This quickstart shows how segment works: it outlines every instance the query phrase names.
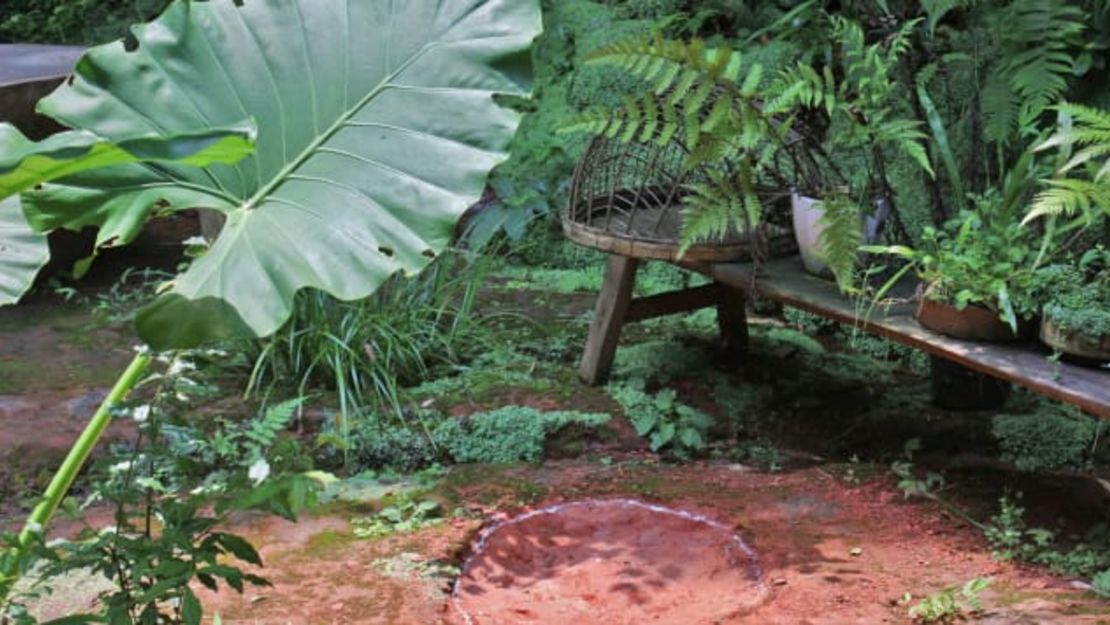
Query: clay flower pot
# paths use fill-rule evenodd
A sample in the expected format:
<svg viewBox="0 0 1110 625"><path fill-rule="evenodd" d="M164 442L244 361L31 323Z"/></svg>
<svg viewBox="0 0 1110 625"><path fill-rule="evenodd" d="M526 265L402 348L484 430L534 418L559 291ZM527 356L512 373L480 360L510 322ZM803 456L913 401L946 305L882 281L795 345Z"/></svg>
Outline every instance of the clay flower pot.
<svg viewBox="0 0 1110 625"><path fill-rule="evenodd" d="M983 306L969 305L962 310L946 303L932 300L922 295L916 315L917 321L925 328L962 340L1004 343L1025 340L1029 335L1030 323L1024 320L1020 322L1016 335L1009 326L999 318L998 313Z"/></svg>
<svg viewBox="0 0 1110 625"><path fill-rule="evenodd" d="M1055 351L1071 356L1100 363L1110 363L1110 333L1099 336L1092 336L1079 330L1062 330L1053 320L1050 314L1045 314L1041 321L1039 335L1042 342Z"/></svg>

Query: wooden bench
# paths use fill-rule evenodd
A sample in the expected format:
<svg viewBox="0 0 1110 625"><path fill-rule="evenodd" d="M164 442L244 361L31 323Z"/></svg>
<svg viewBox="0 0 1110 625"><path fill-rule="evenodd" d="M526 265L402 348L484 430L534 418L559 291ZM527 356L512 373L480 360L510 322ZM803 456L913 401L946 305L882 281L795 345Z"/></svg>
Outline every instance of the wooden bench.
<svg viewBox="0 0 1110 625"><path fill-rule="evenodd" d="M742 351L748 342L744 292L753 289L761 297L860 328L860 329L921 350L984 374L1014 383L1075 406L1097 417L1110 418L1110 372L1049 359L1048 350L1032 344L1005 345L961 341L924 329L913 318L913 305L907 302L884 308L876 308L865 323L860 321L855 303L841 295L834 283L805 274L797 256L765 262L761 273L753 279L751 263L679 264L684 268L703 274L715 281L708 285L636 299L631 296L640 259L611 254L596 306L579 372L583 381L594 385L607 380L624 323L716 305L721 334L727 349Z"/></svg>

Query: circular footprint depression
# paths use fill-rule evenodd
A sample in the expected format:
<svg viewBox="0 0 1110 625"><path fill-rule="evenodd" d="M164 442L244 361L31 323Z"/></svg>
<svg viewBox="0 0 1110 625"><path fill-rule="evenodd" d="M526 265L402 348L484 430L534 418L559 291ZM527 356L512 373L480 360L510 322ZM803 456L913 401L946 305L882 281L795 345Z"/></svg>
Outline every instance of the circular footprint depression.
<svg viewBox="0 0 1110 625"><path fill-rule="evenodd" d="M753 552L731 528L699 515L632 500L604 500L567 503L533 511L484 531L454 588L453 605L461 620L469 625L572 624L576 625L601 624L707 625L726 622L758 606L768 594Z"/></svg>

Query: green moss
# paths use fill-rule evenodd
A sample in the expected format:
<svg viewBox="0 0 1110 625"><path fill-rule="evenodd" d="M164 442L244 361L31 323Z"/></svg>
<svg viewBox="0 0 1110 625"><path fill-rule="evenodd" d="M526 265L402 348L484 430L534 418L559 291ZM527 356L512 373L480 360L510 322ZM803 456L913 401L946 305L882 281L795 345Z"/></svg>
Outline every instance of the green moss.
<svg viewBox="0 0 1110 625"><path fill-rule="evenodd" d="M543 457L545 437L572 424L594 427L610 421L610 415L599 413L581 413L573 411L557 411L543 412L527 406L507 406L492 411L475 413L462 420L448 419L435 428L433 437L441 447L447 450L455 461L461 463L482 463L503 464L519 462L537 462Z"/></svg>
<svg viewBox="0 0 1110 625"><path fill-rule="evenodd" d="M613 368L613 378L618 379L649 379L653 378L665 380L676 376L707 368L710 356L705 349L697 346L690 346L671 341L654 340L632 345L622 346L617 352Z"/></svg>
<svg viewBox="0 0 1110 625"><path fill-rule="evenodd" d="M521 504L534 504L539 502L546 498L550 491L549 487L525 478L513 481L513 490L516 501Z"/></svg>
<svg viewBox="0 0 1110 625"><path fill-rule="evenodd" d="M1044 307L1044 313L1062 332L1080 332L1086 336L1095 337L1110 335L1110 275L1107 280L1094 282L1064 293Z"/></svg>
<svg viewBox="0 0 1110 625"><path fill-rule="evenodd" d="M332 556L344 550L357 539L349 532L332 529L326 529L309 537L305 550L305 556L320 558L327 556Z"/></svg>
<svg viewBox="0 0 1110 625"><path fill-rule="evenodd" d="M752 330L752 336L756 339L776 347L789 346L796 348L804 354L815 355L824 353L825 349L822 344L806 334L790 328L773 326L758 326Z"/></svg>
<svg viewBox="0 0 1110 625"><path fill-rule="evenodd" d="M622 487L635 494L649 499L658 498L662 493L666 480L658 472L643 476L639 476L623 483Z"/></svg>

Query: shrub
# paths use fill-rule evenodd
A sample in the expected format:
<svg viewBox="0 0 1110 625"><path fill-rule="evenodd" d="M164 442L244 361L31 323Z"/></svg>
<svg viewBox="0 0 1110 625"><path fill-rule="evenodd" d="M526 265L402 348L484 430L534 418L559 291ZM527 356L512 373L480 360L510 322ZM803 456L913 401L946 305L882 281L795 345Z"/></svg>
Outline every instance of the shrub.
<svg viewBox="0 0 1110 625"><path fill-rule="evenodd" d="M1012 463L1019 469L1025 471L1051 470L1065 468L1080 468L1085 465L1101 424L1075 410L1043 403L1044 408L1025 414L1002 414L994 416L992 431L1000 445L1004 459Z"/></svg>
<svg viewBox="0 0 1110 625"><path fill-rule="evenodd" d="M351 459L358 467L368 469L385 469L401 473L410 473L431 465L437 460L437 452L427 435L405 426L389 426L379 427L365 420L365 425L354 432L351 444Z"/></svg>
<svg viewBox="0 0 1110 625"><path fill-rule="evenodd" d="M657 452L663 451L679 459L686 459L705 448L709 429L713 424L713 420L708 414L678 401L676 392L671 388L654 393L645 392L644 380L632 380L626 383L610 385L609 392L620 405L639 435L648 439L651 450Z"/></svg>
<svg viewBox="0 0 1110 625"><path fill-rule="evenodd" d="M127 27L130 23L145 21L157 15L166 4L168 0L5 0L4 5L6 16L0 20L0 42L16 42L62 44L91 44L102 43L125 35Z"/></svg>

